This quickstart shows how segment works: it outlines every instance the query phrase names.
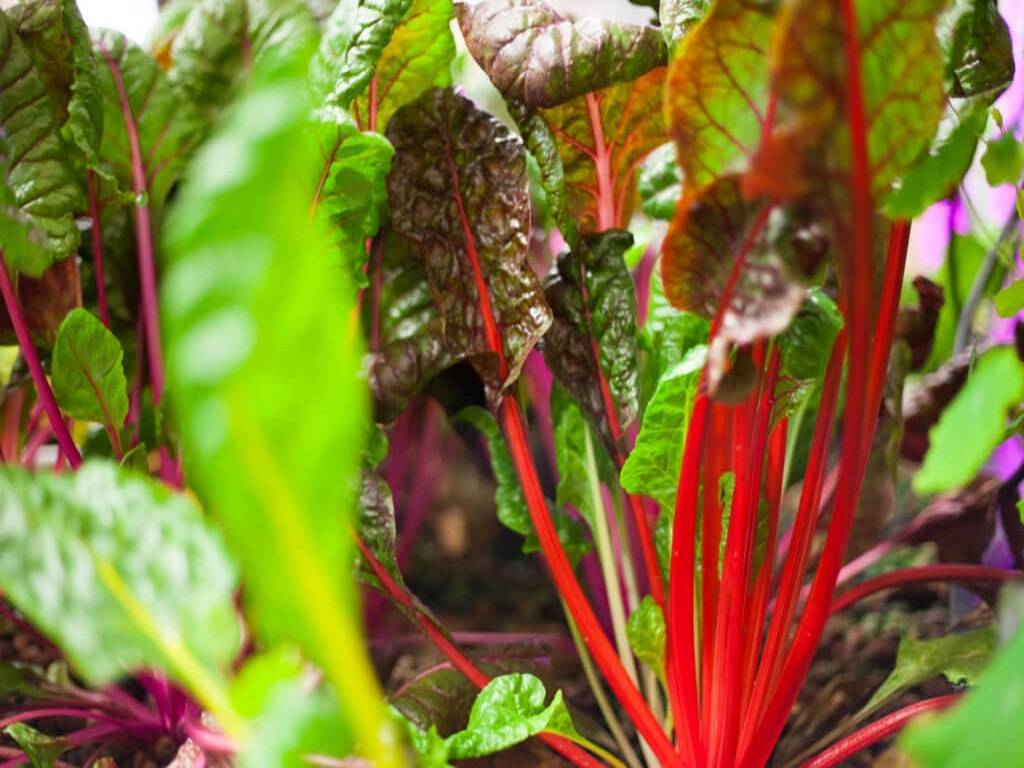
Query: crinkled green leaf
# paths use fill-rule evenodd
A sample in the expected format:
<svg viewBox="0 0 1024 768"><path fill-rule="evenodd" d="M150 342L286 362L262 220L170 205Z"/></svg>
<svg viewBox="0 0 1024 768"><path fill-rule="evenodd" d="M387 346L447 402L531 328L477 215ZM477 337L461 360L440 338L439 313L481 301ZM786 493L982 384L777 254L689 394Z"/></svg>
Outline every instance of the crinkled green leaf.
<svg viewBox="0 0 1024 768"><path fill-rule="evenodd" d="M861 711L861 715L874 711L887 701L931 679L943 675L952 685L975 684L997 648L996 626L991 625L984 628L960 633L952 633L933 639L919 640L908 634L901 638L894 669L874 693L871 698Z"/></svg>
<svg viewBox="0 0 1024 768"><path fill-rule="evenodd" d="M620 23L607 19L589 18L567 19L541 0L457 0L456 7L458 21L470 53L503 95L531 107L554 107L591 92L634 79L665 63L666 55L665 43L658 29L651 26Z"/></svg>
<svg viewBox="0 0 1024 768"><path fill-rule="evenodd" d="M541 680L531 674L511 674L494 678L479 694L473 706L466 729L447 738L451 759L461 759L485 756L506 749L542 732L546 732L579 738L560 691L556 692L550 703L545 704L546 690Z"/></svg>
<svg viewBox="0 0 1024 768"><path fill-rule="evenodd" d="M706 359L707 347L702 345L690 349L678 364L663 375L645 411L634 448L627 458L620 475L621 486L628 492L647 496L656 500L662 508L663 514L674 509L683 446L689 417L696 394L698 380Z"/></svg>
<svg viewBox="0 0 1024 768"><path fill-rule="evenodd" d="M712 3L712 0L660 0L658 14L662 31L670 50L674 50L681 39L704 17Z"/></svg>
<svg viewBox="0 0 1024 768"><path fill-rule="evenodd" d="M449 89L432 89L396 113L387 133L396 150L387 183L392 225L423 260L441 320L445 345L452 353L470 360L483 380L491 402L496 403L505 387L516 379L527 355L549 326L552 316L528 259L530 210L524 147L518 138L495 118L475 107L472 102ZM489 329L500 329L500 338L489 338Z"/></svg>
<svg viewBox="0 0 1024 768"><path fill-rule="evenodd" d="M87 462L76 473L35 475L8 465L0 469L0 587L11 602L62 648L80 674L95 685L109 682L149 665L164 670L187 685L195 685L200 676L215 679L237 652L239 637L233 601L237 575L220 538L209 529L194 505L186 497L174 494L154 482L109 463Z"/></svg>
<svg viewBox="0 0 1024 768"><path fill-rule="evenodd" d="M946 56L945 68L948 87L952 96L959 98L982 96L990 103L1007 88L1014 78L1014 64L1013 45L1007 24L999 13L998 0L955 0L941 21L940 37Z"/></svg>
<svg viewBox="0 0 1024 768"><path fill-rule="evenodd" d="M633 242L632 235L619 229L582 237L578 248L559 257L556 272L545 282L545 296L555 318L544 338L543 353L554 376L581 404L592 423L599 428L607 444L614 447L616 437L607 426L612 417L623 431L636 417L639 409L637 358L635 288L622 256Z"/></svg>
<svg viewBox="0 0 1024 768"><path fill-rule="evenodd" d="M1024 279L1019 279L1004 288L995 295L994 300L995 309L1000 316L1006 318L1013 317L1024 308Z"/></svg>
<svg viewBox="0 0 1024 768"><path fill-rule="evenodd" d="M55 123L83 154L91 166L96 166L103 127L103 107L98 88L97 69L88 30L82 19L74 0L25 0L4 8L34 60L55 109Z"/></svg>
<svg viewBox="0 0 1024 768"><path fill-rule="evenodd" d="M55 395L63 411L74 418L108 425L114 429L119 429L127 416L128 408L127 383L123 367L124 352L119 341L103 323L84 309L76 308L66 316L60 327L53 353L51 370Z"/></svg>
<svg viewBox="0 0 1024 768"><path fill-rule="evenodd" d="M471 406L463 409L455 417L455 421L469 424L479 431L487 442L496 484L495 499L498 519L507 528L525 537L523 553L540 552L540 545L529 514L518 475L500 428L489 412L483 408ZM571 563L576 563L589 549L582 524L572 519L562 509L552 509L551 513L561 542Z"/></svg>
<svg viewBox="0 0 1024 768"><path fill-rule="evenodd" d="M677 160L675 144L666 144L652 152L646 159L640 169L637 188L643 212L654 219L669 220L673 217L682 192L682 176Z"/></svg>
<svg viewBox="0 0 1024 768"><path fill-rule="evenodd" d="M656 674L664 683L665 679L665 656L666 630L664 616L660 607L651 596L647 595L629 617L626 629L630 645L637 658Z"/></svg>
<svg viewBox="0 0 1024 768"><path fill-rule="evenodd" d="M379 56L370 84L352 103L351 109L360 129L382 132L387 128L392 116L400 107L415 100L426 90L433 87L445 87L451 83L450 65L455 55L455 42L450 28L453 12L451 0L413 0L412 4L392 34L390 40Z"/></svg>
<svg viewBox="0 0 1024 768"><path fill-rule="evenodd" d="M115 177L120 190L133 191L132 160L126 117L128 111L136 127L149 204L156 212L161 209L169 191L199 139L202 124L196 112L147 53L116 32L104 31L94 35L100 89L104 106L104 130L100 153L101 164ZM125 99L121 96L117 76L123 82Z"/></svg>
<svg viewBox="0 0 1024 768"><path fill-rule="evenodd" d="M316 157L316 146L304 140L309 130L303 80L287 70L264 76L226 117L219 132L196 157L166 229L171 264L161 293L168 339L168 370L185 443L186 466L197 490L221 520L243 564L254 627L263 639L293 641L326 670L336 687L343 683L340 667L358 660L354 618L349 528L354 516L362 447L367 435L367 395L359 378L360 352L351 328L352 293L334 264L327 234L308 220ZM316 399L316 419L303 417Z"/></svg>
<svg viewBox="0 0 1024 768"><path fill-rule="evenodd" d="M205 131L213 127L222 111L243 89L249 81L253 69L267 55L283 56L308 47L315 38L316 26L304 0L198 0L184 19L170 50L172 65L168 73L169 80L198 111Z"/></svg>
<svg viewBox="0 0 1024 768"><path fill-rule="evenodd" d="M974 478L1004 436L1008 410L1019 405L1024 398L1024 367L1012 347L997 347L982 355L969 376L965 385L945 410L936 425L929 433L930 446L923 465L914 477L913 486L917 494L934 493L957 489L966 485Z"/></svg>
<svg viewBox="0 0 1024 768"><path fill-rule="evenodd" d="M665 107L669 132L676 142L687 188L691 194L727 173L741 171L758 147L767 118L770 87L770 73L767 63L767 47L772 37L775 1L715 0L701 23L682 41L671 62L667 79Z"/></svg>
<svg viewBox="0 0 1024 768"><path fill-rule="evenodd" d="M981 159L981 163L985 173L986 179L990 185L995 186L1002 184L1020 184L1024 175L1024 142L1019 141L1012 132L1007 131L999 138L989 142Z"/></svg>
<svg viewBox="0 0 1024 768"><path fill-rule="evenodd" d="M554 135L563 166L566 191L566 210L576 220L580 231L585 233L626 227L629 223L635 200L637 170L644 157L667 140L662 109L662 99L666 68L657 67L636 79L581 96L556 107L541 110L541 115Z"/></svg>
<svg viewBox="0 0 1024 768"><path fill-rule="evenodd" d="M29 764L34 768L53 768L57 759L70 748L64 739L46 734L24 723L15 723L6 727L4 731L18 746L29 759Z"/></svg>
<svg viewBox="0 0 1024 768"><path fill-rule="evenodd" d="M843 324L843 318L834 301L820 289L816 288L809 291L791 325L778 339L782 360L781 376L801 380L814 380L822 377L829 360L833 343Z"/></svg>
<svg viewBox="0 0 1024 768"><path fill-rule="evenodd" d="M333 11L327 20L318 51L311 64L310 79L314 102L318 107L328 104L347 110L357 96L361 95L369 85L383 52L412 4L412 0L342 0L335 4Z"/></svg>
<svg viewBox="0 0 1024 768"><path fill-rule="evenodd" d="M426 385L456 360L444 342L441 320L433 301L423 262L393 230L387 229L375 241L379 288L370 289L371 300L363 302L364 326L371 334L371 352L368 368L368 376L376 407L376 420L386 423L394 420Z"/></svg>
<svg viewBox="0 0 1024 768"><path fill-rule="evenodd" d="M3 244L5 262L12 270L38 277L55 261L66 257L78 247L80 236L73 215L84 206L83 194L73 179L56 121L56 107L26 45L18 37L14 22L0 10L0 136L5 140L0 147L0 233L4 235Z"/></svg>

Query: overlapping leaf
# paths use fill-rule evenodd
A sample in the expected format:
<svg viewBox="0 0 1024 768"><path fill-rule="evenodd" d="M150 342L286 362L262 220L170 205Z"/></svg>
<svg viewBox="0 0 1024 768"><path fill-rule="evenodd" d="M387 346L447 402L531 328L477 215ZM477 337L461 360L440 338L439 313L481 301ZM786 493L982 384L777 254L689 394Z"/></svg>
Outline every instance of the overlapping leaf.
<svg viewBox="0 0 1024 768"><path fill-rule="evenodd" d="M0 147L0 196L4 257L11 269L38 277L55 261L65 257L77 248L80 237L73 215L84 206L82 193L74 181L58 131L57 107L47 91L46 84L33 62L29 50L18 36L13 21L0 10L0 133L6 141Z"/></svg>
<svg viewBox="0 0 1024 768"><path fill-rule="evenodd" d="M104 424L116 431L122 426L128 411L127 384L123 367L124 352L118 340L99 320L84 309L78 308L68 314L61 325L53 351L52 372L54 391L59 403L66 413L74 418Z"/></svg>
<svg viewBox="0 0 1024 768"><path fill-rule="evenodd" d="M578 248L559 257L557 271L545 283L545 296L552 309L554 320L544 339L543 352L554 376L581 404L594 425L598 426L608 444L613 446L615 439L608 427L609 419L615 419L621 429L625 429L639 413L634 284L622 256L634 239L627 231L613 230L583 238Z"/></svg>
<svg viewBox="0 0 1024 768"><path fill-rule="evenodd" d="M394 228L424 261L434 300L440 314L445 345L452 354L469 359L481 376L493 404L508 383L515 380L527 355L551 323L551 311L545 303L538 280L527 262L530 215L524 146L504 125L449 89L432 89L397 113L387 132L396 150L387 189Z"/></svg>
<svg viewBox="0 0 1024 768"><path fill-rule="evenodd" d="M484 0L478 3L459 0L456 4L456 12L467 48L503 95L531 107L554 107L590 92L632 80L665 63L665 43L657 28L644 25L621 24L607 19L585 18L574 20L565 19L541 0Z"/></svg>

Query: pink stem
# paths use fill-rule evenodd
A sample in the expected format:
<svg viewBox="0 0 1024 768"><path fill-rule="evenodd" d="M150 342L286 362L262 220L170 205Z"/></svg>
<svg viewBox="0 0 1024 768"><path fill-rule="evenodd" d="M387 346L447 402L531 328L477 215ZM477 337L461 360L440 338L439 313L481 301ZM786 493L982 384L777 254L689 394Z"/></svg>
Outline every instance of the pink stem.
<svg viewBox="0 0 1024 768"><path fill-rule="evenodd" d="M86 172L89 212L92 223L91 233L93 254L93 262L97 295L98 309L101 321L109 328L110 322L105 282L105 273L102 249L101 217L94 174L91 170Z"/></svg>

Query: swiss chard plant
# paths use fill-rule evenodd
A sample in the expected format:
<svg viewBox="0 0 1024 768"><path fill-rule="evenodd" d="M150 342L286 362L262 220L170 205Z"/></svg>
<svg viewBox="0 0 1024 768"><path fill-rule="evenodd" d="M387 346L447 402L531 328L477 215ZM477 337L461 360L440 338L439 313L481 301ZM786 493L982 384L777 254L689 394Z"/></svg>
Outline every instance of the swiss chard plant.
<svg viewBox="0 0 1024 768"><path fill-rule="evenodd" d="M1013 727L1024 712L1024 641L1017 588L1024 557L1020 486L1024 479L1024 293L1019 252L1024 201L1024 110L1019 93L1024 28L1013 0L663 0L657 9L632 7L634 22L573 16L553 0L171 0L146 46L85 24L74 0L0 0L0 629L0 716L2 765L448 766L470 758L517 765L541 754L574 766L725 768L851 765L882 750L923 768L1020 765L1024 748ZM412 556L448 477L464 477L485 464L498 523L521 539L522 563L549 578L576 685L516 644L534 633L455 633L413 591ZM881 627L895 611L900 637L877 680L816 721L813 709L836 697L821 675L848 676L828 628ZM440 664L423 663L398 686L385 670L395 614L424 634ZM894 607L906 587L928 596L929 622Z"/></svg>

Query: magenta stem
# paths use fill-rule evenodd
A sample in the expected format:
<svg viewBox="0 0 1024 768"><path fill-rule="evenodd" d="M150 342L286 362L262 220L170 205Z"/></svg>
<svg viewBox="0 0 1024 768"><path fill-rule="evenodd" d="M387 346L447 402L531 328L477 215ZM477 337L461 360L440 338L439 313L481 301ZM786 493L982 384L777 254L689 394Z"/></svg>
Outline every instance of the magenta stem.
<svg viewBox="0 0 1024 768"><path fill-rule="evenodd" d="M110 327L110 322L105 282L105 272L102 248L101 216L94 174L91 170L86 173L89 214L92 221L91 237L92 241L93 261L99 316L105 326Z"/></svg>
<svg viewBox="0 0 1024 768"><path fill-rule="evenodd" d="M81 456L71 436L47 379L36 350L15 289L1 251L0 254L0 291L21 350L28 366L40 400L62 451L73 468L77 468L82 462Z"/></svg>

